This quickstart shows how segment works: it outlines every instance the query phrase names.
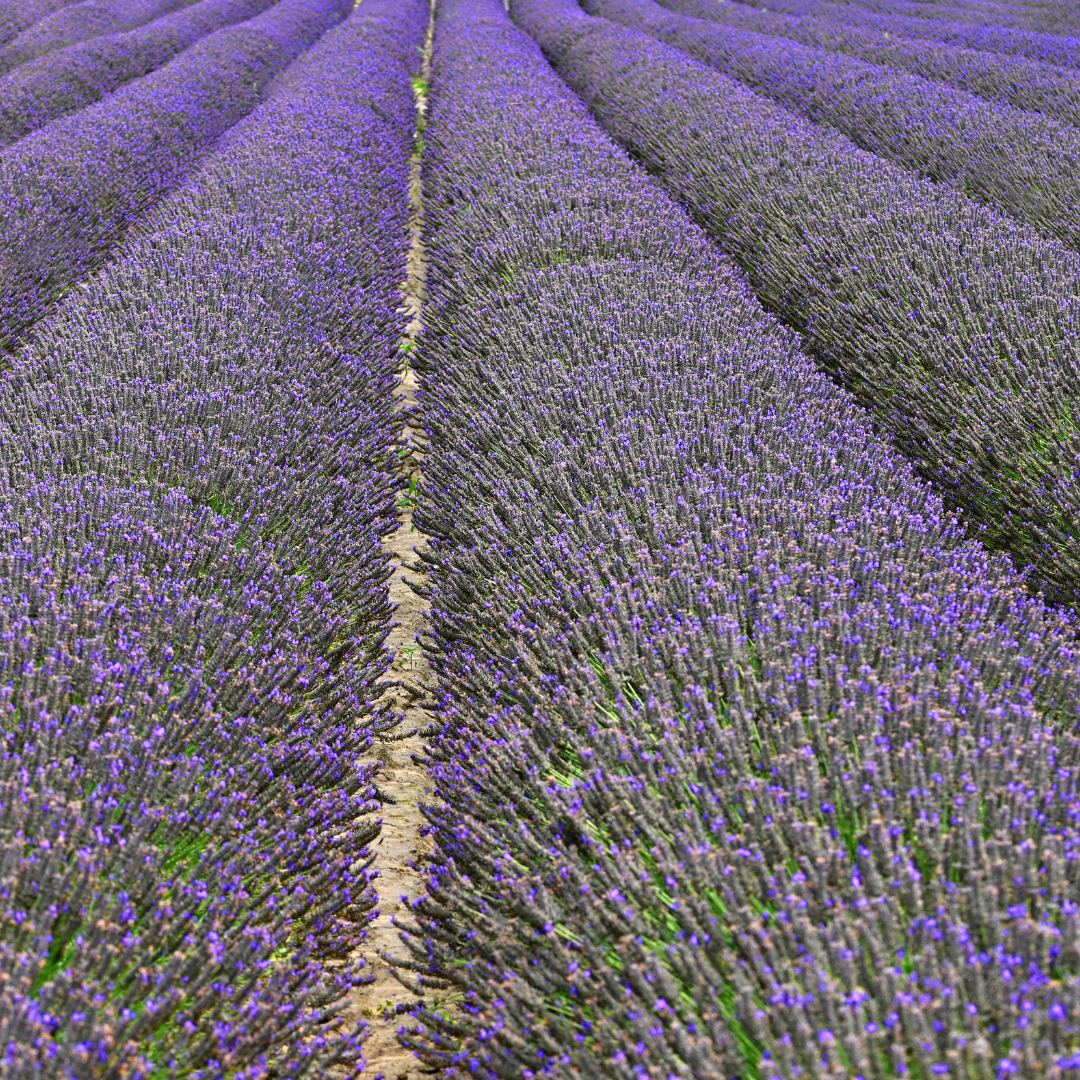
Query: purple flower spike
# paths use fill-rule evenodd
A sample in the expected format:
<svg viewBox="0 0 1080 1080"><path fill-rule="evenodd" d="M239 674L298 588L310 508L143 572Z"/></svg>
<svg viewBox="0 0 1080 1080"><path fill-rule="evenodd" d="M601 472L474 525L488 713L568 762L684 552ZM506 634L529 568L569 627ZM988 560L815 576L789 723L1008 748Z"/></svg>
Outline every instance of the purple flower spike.
<svg viewBox="0 0 1080 1080"><path fill-rule="evenodd" d="M252 18L277 0L202 0L138 29L106 35L56 51L47 56L24 64L0 79L0 145L7 145L62 116L92 104L114 90L161 67L199 39L230 24Z"/></svg>
<svg viewBox="0 0 1080 1080"><path fill-rule="evenodd" d="M1080 248L1080 226L1075 217L1080 199L1080 132L1073 125L1080 111L1061 121L983 99L966 90L944 86L934 80L755 31L719 25L673 13L652 0L585 0L585 10L645 32L766 96L800 116L844 133L858 146L915 173L946 183L1025 222L1075 249ZM1080 102L1079 82L1070 88Z"/></svg>
<svg viewBox="0 0 1080 1080"><path fill-rule="evenodd" d="M246 23L220 29L193 45L176 59L97 104L49 124L0 153L0 348L12 349L25 332L61 296L97 266L138 217L182 182L210 144L257 105L270 80L345 14L348 0L282 0Z"/></svg>
<svg viewBox="0 0 1080 1080"><path fill-rule="evenodd" d="M1074 622L1031 596L1008 562L972 540L848 392L818 370L793 333L762 309L739 269L663 191L662 182L707 160L687 151L720 116L742 131L717 76L696 66L707 92L690 99L685 56L553 0L517 4L517 15L606 121L667 142L650 178L599 127L495 0L442 0L437 7L424 172L431 259L426 324L416 355L430 445L417 522L433 538L427 564L433 628L425 643L439 676L440 704L427 758L436 795L425 810L435 851L408 930L409 966L434 992L402 1039L428 1065L486 1076L720 1077L993 1076L1003 1059L1027 1077L1080 1050L1075 1029L1050 1009L1078 1006L1080 863L1077 643ZM790 141L774 176L752 154L709 187L711 221L727 213L762 267L790 269L784 246L829 241L788 212L785 233L766 216L814 179L806 142ZM837 326L842 316L812 295L806 317ZM834 200L837 230L859 214Z"/></svg>
<svg viewBox="0 0 1080 1080"><path fill-rule="evenodd" d="M573 0L513 0L512 11L607 130L651 168L746 272L756 293L805 337L827 372L843 382L950 503L962 508L988 547L1008 552L1055 603L1080 604L1080 420L1070 404L1080 396L1080 296L1080 256L990 207L861 149L836 131L810 122L638 30L584 14ZM819 56L824 97L837 104L843 96L826 72L839 70L827 54L748 34L757 44L729 52L733 64L771 63L783 53L778 78L816 81L807 57ZM866 109L851 105L851 116L863 117L882 105L882 129L933 152L908 117L924 103L904 105L895 121L885 116L891 93L868 92ZM665 25L692 25L644 0L602 0L616 10ZM1055 163L1044 179L1037 169L1020 186L1033 207L1053 198ZM972 128L989 148L999 137L981 99L971 97ZM965 150L951 131L940 150L976 167L983 150ZM689 37L713 40L727 32L699 20ZM1040 136L1016 152L1017 168L1025 153L1054 152ZM1075 224L1076 196L1063 196L1068 221ZM1075 183L1076 169L1067 164L1060 176L1067 188ZM869 73L844 83L857 97ZM1076 136L1070 126L1063 147Z"/></svg>
<svg viewBox="0 0 1080 1080"><path fill-rule="evenodd" d="M222 139L185 186L154 207L101 271L35 326L0 378L0 1018L5 1075L90 1078L119 1076L352 1077L361 1070L365 1025L346 1010L370 971L359 954L376 902L372 865L380 805L372 764L357 764L398 717L379 699L391 616L382 536L395 524L397 419L391 395L404 322L399 289L409 245L409 162L417 117L411 88L428 19L424 0L371 0L286 68L268 24L247 33L272 70L264 102ZM316 34L327 8L275 7L294 53Z"/></svg>
<svg viewBox="0 0 1080 1080"><path fill-rule="evenodd" d="M915 36L920 29L932 32L935 24L885 16L874 17L847 5L840 7L815 0L805 4L793 3L791 15L738 3L714 3L709 0L662 0L663 6L684 16L716 22L731 28L779 37L965 89L983 98L1055 117L1075 126L1080 118L1080 75L1040 60L1043 51L1035 51L1031 59L1001 48L988 52L959 43L949 44ZM1080 60L1079 49L1067 53L1075 58L1066 65L1074 68ZM1069 39L1053 37L1046 40L1059 48ZM987 28L988 33L1004 33L998 28ZM977 33L981 27L966 28Z"/></svg>

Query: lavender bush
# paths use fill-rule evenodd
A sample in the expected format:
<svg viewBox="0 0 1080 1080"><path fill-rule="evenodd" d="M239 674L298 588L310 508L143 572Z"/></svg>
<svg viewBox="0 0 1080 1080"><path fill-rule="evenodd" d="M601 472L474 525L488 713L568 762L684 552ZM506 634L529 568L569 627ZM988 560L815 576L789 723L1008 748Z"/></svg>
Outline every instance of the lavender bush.
<svg viewBox="0 0 1080 1080"><path fill-rule="evenodd" d="M8 42L23 30L56 11L79 0L5 0L0 15L0 44Z"/></svg>
<svg viewBox="0 0 1080 1080"><path fill-rule="evenodd" d="M901 70L962 88L989 100L1001 102L1022 109L1044 113L1075 125L1080 121L1080 76L1048 64L1015 56L1000 56L971 49L906 38L901 31L870 30L850 26L841 12L835 20L785 15L736 3L720 3L713 0L664 0L663 6L684 16L717 22L730 27L790 39L809 46L849 55L864 61Z"/></svg>
<svg viewBox="0 0 1080 1080"><path fill-rule="evenodd" d="M1028 31L981 23L970 24L959 22L915 18L895 13L884 15L862 10L855 6L826 0L755 0L755 6L775 12L801 16L824 17L852 26L890 33L988 52L1026 57L1030 59L1071 68L1080 67L1080 41L1077 37Z"/></svg>
<svg viewBox="0 0 1080 1080"><path fill-rule="evenodd" d="M1080 131L1068 124L983 100L968 92L849 57L834 55L784 39L721 26L672 13L651 0L583 0L585 10L641 30L762 93L800 115L842 131L858 145L920 175L946 182L974 197L998 206L1074 248L1080 248Z"/></svg>
<svg viewBox="0 0 1080 1080"><path fill-rule="evenodd" d="M569 0L521 5L517 9L563 75L590 104L606 127L654 169L746 270L764 301L802 331L823 364L851 387L925 474L969 514L990 547L1010 552L1057 601L1079 601L1080 435L1068 404L1075 398L1080 307L1074 289L1080 263L1074 254L961 195L912 175L852 145L847 139L798 117L634 30L582 14Z"/></svg>
<svg viewBox="0 0 1080 1080"><path fill-rule="evenodd" d="M10 348L55 299L86 275L145 210L179 184L215 139L256 105L268 81L348 10L349 0L283 0L254 19L210 34L166 66L78 114L53 122L0 154L0 347Z"/></svg>
<svg viewBox="0 0 1080 1080"><path fill-rule="evenodd" d="M64 49L25 64L0 79L0 146L7 145L62 116L94 103L124 84L145 75L169 62L192 43L221 28L256 16L277 0L204 0L135 30L109 35Z"/></svg>
<svg viewBox="0 0 1080 1080"><path fill-rule="evenodd" d="M437 852L410 936L411 964L431 1002L403 1038L430 1065L482 1077L729 1077L999 1075L1010 1069L1059 1077L1080 1046L1075 803L1078 772L1076 642L1071 625L1029 597L1007 563L966 540L934 494L881 439L849 395L816 370L791 333L762 311L731 264L603 134L493 0L443 0L438 7L424 170L432 259L421 394L431 440L419 518L430 535L431 653L440 677L441 707L429 754L439 800L427 809Z"/></svg>
<svg viewBox="0 0 1080 1080"><path fill-rule="evenodd" d="M993 0L951 0L946 5L933 0L856 0L848 6L858 12L863 11L886 16L898 15L902 17L931 21L940 21L992 26L1055 34L1076 26L1076 16L1069 11L1069 5L1039 5L1027 3L1000 3Z"/></svg>
<svg viewBox="0 0 1080 1080"><path fill-rule="evenodd" d="M184 5L185 0L82 0L82 2L66 7L42 20L18 35L0 50L0 73L4 73L25 62L93 37L129 30L165 15Z"/></svg>
<svg viewBox="0 0 1080 1080"><path fill-rule="evenodd" d="M0 383L0 481L5 509L0 537L0 704L4 717L0 763L0 1030L6 1049L4 1076L90 1077L355 1075L362 1032L340 1029L340 1001L366 974L349 953L360 943L374 902L368 845L378 832L372 771L356 767L374 732L395 722L373 705L390 616L380 536L395 523L394 421L389 396L402 324L398 289L407 250L408 163L415 117L410 84L427 18L422 1L371 0L277 79L267 102L231 131L226 145L186 187L154 210L106 268L35 328Z"/></svg>

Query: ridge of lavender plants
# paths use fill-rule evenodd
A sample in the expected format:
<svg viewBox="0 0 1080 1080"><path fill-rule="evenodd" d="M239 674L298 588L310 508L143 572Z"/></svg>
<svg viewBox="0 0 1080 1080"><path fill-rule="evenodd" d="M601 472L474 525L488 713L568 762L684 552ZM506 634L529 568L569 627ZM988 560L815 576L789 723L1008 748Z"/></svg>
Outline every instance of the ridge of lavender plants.
<svg viewBox="0 0 1080 1080"><path fill-rule="evenodd" d="M65 7L23 31L0 50L0 73L5 73L21 64L90 38L129 30L166 15L192 2L192 0L82 0L82 2Z"/></svg>
<svg viewBox="0 0 1080 1080"><path fill-rule="evenodd" d="M855 146L842 135L814 125L639 31L584 14L576 5L554 0L546 7L521 5L553 63L609 131L650 167L745 270L761 299L804 335L821 364L849 386L926 477L934 481L990 547L1007 552L1054 601L1075 605L1080 597L1080 431L1070 409L1077 392L1079 305L1073 284L1080 275L1080 258L1060 245L942 185L921 179Z"/></svg>
<svg viewBox="0 0 1080 1080"><path fill-rule="evenodd" d="M254 17L278 0L203 0L134 30L104 36L71 46L25 64L0 78L0 146L5 146L63 116L97 102L116 89L163 66L196 41L217 30Z"/></svg>
<svg viewBox="0 0 1080 1080"><path fill-rule="evenodd" d="M355 1076L360 1069L364 1026L342 1025L339 1009L368 971L350 956L362 941L375 904L370 845L380 832L374 770L356 763L398 718L374 703L389 660L384 644L391 618L381 537L396 524L395 419L390 397L403 321L398 286L408 243L408 166L415 116L411 87L428 14L422 0L371 0L288 68L265 103L247 117L192 181L156 208L102 270L36 327L0 379L0 641L0 740L0 1026L6 1078Z"/></svg>
<svg viewBox="0 0 1080 1080"><path fill-rule="evenodd" d="M1056 34L1076 29L1077 21L1066 5L1055 4L1050 6L1021 3L995 2L991 0L952 0L944 4L930 0L839 0L838 5L859 13L866 12L887 17L894 15L925 21L977 25L992 24L999 27L1037 33Z"/></svg>
<svg viewBox="0 0 1080 1080"><path fill-rule="evenodd" d="M924 78L784 39L722 26L672 12L652 0L582 0L584 10L641 31L680 50L705 65L748 86L800 116L843 133L857 145L914 173L949 185L978 200L1000 208L1076 250L1080 247L1080 129L1052 118L1018 110Z"/></svg>
<svg viewBox="0 0 1080 1080"><path fill-rule="evenodd" d="M6 0L0 13L0 44L8 42L19 33L54 12L78 2L80 0Z"/></svg>
<svg viewBox="0 0 1080 1080"><path fill-rule="evenodd" d="M220 29L199 41L170 63L76 114L56 120L0 152L0 348L11 351L33 323L102 262L109 251L148 208L179 185L223 133L257 105L271 80L349 10L350 0L282 0L247 22Z"/></svg>
<svg viewBox="0 0 1080 1080"><path fill-rule="evenodd" d="M888 32L899 32L910 37L970 48L978 51L1023 56L1030 59L1073 69L1080 68L1080 38L990 25L930 20L895 14L883 15L861 10L854 6L822 0L754 0L754 6L785 14L836 19L852 26ZM747 0L730 0L745 4ZM726 4L729 0L717 0Z"/></svg>
<svg viewBox="0 0 1080 1080"><path fill-rule="evenodd" d="M936 495L873 429L867 415L799 350L798 338L760 308L737 269L592 120L494 0L444 0L437 8L424 167L430 258L420 394L431 442L420 499L433 627L427 649L439 677L440 707L428 758L439 802L425 808L437 849L407 937L410 971L432 1003L401 1038L426 1064L480 1077L876 1077L949 1071L979 1078L1040 1064L1058 1078L1080 1048L1076 809L1080 761L1074 624L1030 597L1006 561L965 538ZM520 16L545 31L572 19L545 0Z"/></svg>
<svg viewBox="0 0 1080 1080"><path fill-rule="evenodd" d="M985 99L1052 116L1075 126L1080 120L1080 75L1055 66L1019 56L996 55L958 46L905 37L902 28L868 30L850 25L842 11L831 18L805 15L786 15L737 3L708 0L663 0L662 6L681 15L716 22L731 27L789 39L808 46L849 55L861 60L910 73L967 90Z"/></svg>

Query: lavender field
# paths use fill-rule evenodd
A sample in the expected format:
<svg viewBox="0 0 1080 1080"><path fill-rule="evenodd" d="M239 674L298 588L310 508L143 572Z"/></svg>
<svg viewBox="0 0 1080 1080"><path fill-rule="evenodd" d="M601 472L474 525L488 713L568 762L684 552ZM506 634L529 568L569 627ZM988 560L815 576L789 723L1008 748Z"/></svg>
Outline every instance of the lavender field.
<svg viewBox="0 0 1080 1080"><path fill-rule="evenodd" d="M1080 4L1061 0L0 0L0 1080L103 1080L476 1077L482 1080L983 1080L1080 1077Z"/></svg>

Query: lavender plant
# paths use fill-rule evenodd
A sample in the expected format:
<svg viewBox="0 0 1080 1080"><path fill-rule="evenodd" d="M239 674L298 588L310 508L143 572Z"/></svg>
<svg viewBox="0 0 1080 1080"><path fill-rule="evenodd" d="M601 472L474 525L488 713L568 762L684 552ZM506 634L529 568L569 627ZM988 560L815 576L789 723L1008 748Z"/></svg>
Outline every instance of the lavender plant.
<svg viewBox="0 0 1080 1080"><path fill-rule="evenodd" d="M849 5L858 13L863 11L886 16L894 15L934 22L941 21L975 25L986 25L1057 34L1068 28L1076 28L1076 20L1068 5L995 2L995 0L951 0L945 5L932 0L857 0Z"/></svg>
<svg viewBox="0 0 1080 1080"><path fill-rule="evenodd" d="M7 0L0 12L0 44L8 42L19 33L52 13L79 0Z"/></svg>
<svg viewBox="0 0 1080 1080"><path fill-rule="evenodd" d="M105 269L37 326L0 383L0 483L5 509L0 537L0 711L0 898L0 1031L7 1049L5 1076L355 1076L363 1034L340 1023L342 997L367 977L354 956L374 904L369 843L378 834L374 773L356 760L395 718L376 705L390 613L380 536L395 523L394 421L389 398L402 319L397 288L407 250L408 161L415 118L410 83L426 23L424 3L372 0L278 77L268 96L185 188L158 206Z"/></svg>
<svg viewBox="0 0 1080 1080"><path fill-rule="evenodd" d="M841 11L835 19L789 16L736 3L720 3L709 0L664 0L663 6L682 15L772 36L788 38L804 45L849 55L864 61L904 71L959 87L986 99L1055 117L1075 126L1080 120L1080 77L1052 65L1020 57L985 53L968 48L906 38L901 30L867 29L850 26Z"/></svg>
<svg viewBox="0 0 1080 1080"><path fill-rule="evenodd" d="M5 538L4 736L0 964L4 974L0 1021L6 1039L5 1072L21 1076L214 1075L246 1065L258 1077L279 1058L286 1076L337 1059L347 1066L358 1050L358 1032L337 1040L325 1010L362 973L327 970L329 960L358 940L372 899L359 857L377 830L362 816L372 808L370 778L351 776L341 763L363 739L305 707L303 687L318 674L317 658L290 636L316 636L330 606L322 597L308 598L298 576L279 569L263 543L240 545L241 529L174 492L162 495L103 481L50 478L5 497L15 516Z"/></svg>
<svg viewBox="0 0 1080 1080"><path fill-rule="evenodd" d="M582 14L576 4L519 5L519 10L565 78L588 101L606 127L654 169L746 270L759 296L801 331L825 367L848 384L922 471L967 513L989 546L1009 552L1055 600L1075 604L1080 577L1080 491L1077 486L1080 437L1068 404L1076 395L1075 326L1080 313L1072 283L1080 270L1077 256L956 192L916 178L826 129L812 125L639 32Z"/></svg>
<svg viewBox="0 0 1080 1080"><path fill-rule="evenodd" d="M851 26L889 33L900 33L907 37L932 41L987 52L1018 56L1070 68L1080 67L1080 39L1073 36L1028 31L978 22L973 24L918 18L895 13L884 15L862 10L855 6L826 0L757 0L754 5L770 11L794 15L829 18Z"/></svg>
<svg viewBox="0 0 1080 1080"><path fill-rule="evenodd" d="M1055 13L1047 9L1036 9L1034 5L1023 3L996 3L991 0L953 0L945 4L920 0L857 0L849 5L856 11L864 11L879 15L900 15L906 18L917 18L932 22L965 23L976 26L990 25L1043 32L1056 33L1071 22L1068 15L1059 10Z"/></svg>
<svg viewBox="0 0 1080 1080"><path fill-rule="evenodd" d="M64 49L25 64L0 79L0 146L5 146L60 117L94 103L121 86L164 65L197 40L234 23L251 19L277 0L202 0L195 4L135 30L105 36Z"/></svg>
<svg viewBox="0 0 1080 1080"><path fill-rule="evenodd" d="M20 64L90 38L129 30L166 15L183 6L186 0L82 0L56 12L20 33L0 50L0 73L5 73Z"/></svg>
<svg viewBox="0 0 1080 1080"><path fill-rule="evenodd" d="M584 0L585 10L643 31L765 95L802 116L841 131L861 147L920 175L947 183L973 197L999 207L1076 249L1080 246L1077 212L1080 205L1080 132L1069 124L985 101L972 94L922 78L759 33L724 27L669 12L653 0Z"/></svg>
<svg viewBox="0 0 1080 1080"><path fill-rule="evenodd" d="M284 0L252 20L211 33L171 63L78 114L51 123L0 154L0 346L10 349L49 306L96 266L139 216L182 181L217 137L256 106L268 81L345 14L348 0Z"/></svg>
<svg viewBox="0 0 1080 1080"><path fill-rule="evenodd" d="M845 392L817 371L792 334L762 310L731 263L598 128L493 0L447 0L437 7L424 185L432 226L422 402L432 443L418 517L431 542L432 652L442 697L429 757L439 799L426 809L437 850L409 937L411 968L431 1002L402 1038L430 1065L483 1077L729 1077L998 1075L1013 1068L1059 1076L1080 1047L1074 809L1078 757L1074 627L1030 597L1009 565L970 540Z"/></svg>

